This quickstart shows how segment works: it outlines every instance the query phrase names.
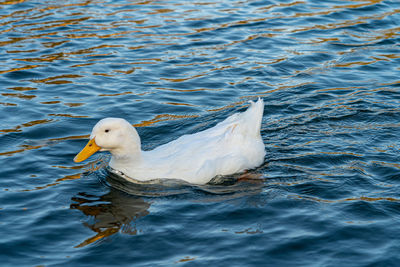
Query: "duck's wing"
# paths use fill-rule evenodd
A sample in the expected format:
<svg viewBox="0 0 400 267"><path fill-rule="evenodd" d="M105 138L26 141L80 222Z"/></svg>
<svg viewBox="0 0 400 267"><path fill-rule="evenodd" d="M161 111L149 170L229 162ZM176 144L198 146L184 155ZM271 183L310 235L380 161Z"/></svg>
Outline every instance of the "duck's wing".
<svg viewBox="0 0 400 267"><path fill-rule="evenodd" d="M260 131L264 105L261 98L256 103L251 102L250 106L244 113L236 113L211 128L204 131L189 135L185 135L169 143L158 147L151 152L151 157L157 160L158 164L165 163L170 169L179 171L191 169L193 172L206 170L209 174L214 171L218 174L226 174L253 167L262 160L265 154L264 146L261 138Z"/></svg>
<svg viewBox="0 0 400 267"><path fill-rule="evenodd" d="M235 113L213 127L197 133L188 135L184 135L171 142L160 146L153 151L156 152L161 156L168 156L175 153L183 153L183 151L189 150L192 152L197 151L208 150L213 147L218 148L228 141L234 141L239 142L244 140L242 139L250 139L260 137L260 130L264 107L263 99L259 98L257 102L250 101L250 107L245 112L239 113ZM215 149L211 149L212 152Z"/></svg>

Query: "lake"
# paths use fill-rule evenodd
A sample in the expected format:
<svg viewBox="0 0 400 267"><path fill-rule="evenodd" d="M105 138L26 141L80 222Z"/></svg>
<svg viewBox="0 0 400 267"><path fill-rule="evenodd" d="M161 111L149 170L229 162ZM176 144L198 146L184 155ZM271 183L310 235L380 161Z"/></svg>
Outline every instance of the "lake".
<svg viewBox="0 0 400 267"><path fill-rule="evenodd" d="M396 0L327 0L214 1L90 0L50 1L0 0L0 161L0 259L3 266L397 266L400 259L400 130L400 3ZM255 179L237 179L241 174L224 177L221 181L201 186L173 183L143 185L130 183L107 171L109 153L98 153L82 163L74 163L73 158L85 145L93 126L103 117L121 117L133 124L141 136L143 149L149 150L186 134L195 133L213 126L230 115L245 110L249 101L262 97L266 103L261 131L267 153L263 165L247 173Z"/></svg>

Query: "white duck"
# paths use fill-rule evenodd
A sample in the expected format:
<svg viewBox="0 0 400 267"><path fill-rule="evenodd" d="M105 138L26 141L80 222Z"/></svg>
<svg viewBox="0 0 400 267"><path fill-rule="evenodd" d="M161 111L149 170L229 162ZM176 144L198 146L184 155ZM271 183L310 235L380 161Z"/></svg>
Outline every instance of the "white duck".
<svg viewBox="0 0 400 267"><path fill-rule="evenodd" d="M179 179L195 184L205 184L218 175L229 175L260 166L263 162L266 153L260 131L264 107L263 99L259 99L256 103L250 101L250 106L245 112L232 115L212 128L190 135L185 135L169 143L160 146L150 151L142 151L140 138L134 127L124 119L118 118L106 118L101 120L94 126L88 143L74 159L75 162L80 162L86 159L98 151L108 151L113 155L108 166L123 173L125 178L142 181L147 181L155 179Z"/></svg>

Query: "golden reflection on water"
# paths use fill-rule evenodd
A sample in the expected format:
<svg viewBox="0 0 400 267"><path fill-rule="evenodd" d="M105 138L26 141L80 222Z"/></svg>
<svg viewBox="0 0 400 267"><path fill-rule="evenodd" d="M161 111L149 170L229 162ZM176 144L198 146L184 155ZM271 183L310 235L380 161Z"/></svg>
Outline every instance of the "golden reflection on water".
<svg viewBox="0 0 400 267"><path fill-rule="evenodd" d="M162 114L158 114L160 115L156 115L153 119L145 121L140 122L140 123L132 125L135 127L145 127L151 125L155 123L172 120L174 120L186 118L192 118L199 117L196 115L180 115Z"/></svg>
<svg viewBox="0 0 400 267"><path fill-rule="evenodd" d="M37 90L37 88L35 87L10 87L6 89L8 89L18 91L28 91Z"/></svg>
<svg viewBox="0 0 400 267"><path fill-rule="evenodd" d="M30 127L35 126L41 124L45 124L55 121L52 119L43 119L41 120L36 120L30 121L26 123L24 123L15 127L11 129L0 129L0 133L21 132L23 127ZM1 152L0 155L2 155Z"/></svg>
<svg viewBox="0 0 400 267"><path fill-rule="evenodd" d="M210 109L206 111L212 112L216 112L231 108L239 106L248 101L244 100L242 101L236 102L222 107L215 109Z"/></svg>
<svg viewBox="0 0 400 267"><path fill-rule="evenodd" d="M0 70L0 74L2 74L18 71L24 70L28 70L44 66L45 65L25 65L25 66L14 68L13 68L6 70Z"/></svg>
<svg viewBox="0 0 400 267"><path fill-rule="evenodd" d="M36 83L41 83L52 84L73 83L70 81L63 81L65 80L59 81L54 81L61 78L82 78L83 76L75 74L63 74L65 75L60 75L52 77L44 78L46 79L33 79L29 81Z"/></svg>
<svg viewBox="0 0 400 267"><path fill-rule="evenodd" d="M322 25L318 24L318 25L309 26L297 29L292 30L291 32L294 33L302 32L316 29L323 30L330 30L348 27L366 23L369 20L381 20L387 17L400 12L400 9L399 9L389 12L385 12L384 14L380 14L368 16L361 16L356 19L349 20L341 22L333 23L329 23ZM300 17L309 16L311 17L317 15L327 15L337 11L338 10L333 10L329 11L319 12L314 13L304 14L305 13L297 14L293 17Z"/></svg>
<svg viewBox="0 0 400 267"><path fill-rule="evenodd" d="M35 95L29 95L18 93L3 93L0 95L7 97L14 97L22 99L26 99L29 100L36 97Z"/></svg>
<svg viewBox="0 0 400 267"><path fill-rule="evenodd" d="M11 5L25 2L27 0L6 0L2 2L0 2L0 5Z"/></svg>

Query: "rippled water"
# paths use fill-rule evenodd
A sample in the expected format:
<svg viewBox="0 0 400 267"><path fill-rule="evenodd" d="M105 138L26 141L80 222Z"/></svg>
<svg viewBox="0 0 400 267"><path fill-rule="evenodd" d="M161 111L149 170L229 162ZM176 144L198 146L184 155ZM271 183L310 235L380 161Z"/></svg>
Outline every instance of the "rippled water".
<svg viewBox="0 0 400 267"><path fill-rule="evenodd" d="M43 1L1 0L0 5L0 156L1 160L0 199L0 260L4 266L68 265L73 266L125 265L134 266L206 265L215 266L335 266L397 266L399 259L400 167L399 163L400 89L400 4L397 0L303 1L280 0L272 1L109 1ZM84 164L75 164L72 159L85 143L93 125L102 117L123 117L138 127L145 149L150 149L183 135L211 127L229 115L245 109L247 100L262 97L266 103L262 131L267 153L264 166L250 172L251 180L228 177L221 183L199 186L170 183L158 185L130 185L106 171L108 155L99 153Z"/></svg>

